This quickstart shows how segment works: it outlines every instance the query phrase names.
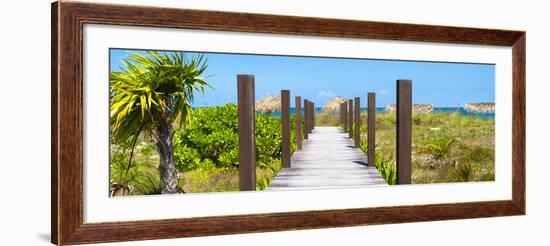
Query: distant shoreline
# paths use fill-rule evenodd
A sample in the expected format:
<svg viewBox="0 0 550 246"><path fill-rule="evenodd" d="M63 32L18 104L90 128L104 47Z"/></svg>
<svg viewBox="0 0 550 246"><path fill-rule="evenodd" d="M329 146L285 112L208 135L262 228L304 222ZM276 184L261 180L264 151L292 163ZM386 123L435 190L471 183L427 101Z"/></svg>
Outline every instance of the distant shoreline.
<svg viewBox="0 0 550 246"><path fill-rule="evenodd" d="M467 111L464 107L433 107L433 111L430 113L451 113L458 112L462 115L465 116L469 116L479 118L494 119L495 117L495 113L471 113ZM377 107L376 110L377 113L386 113L386 107ZM318 113L322 113L323 109L322 107L316 107L315 111ZM295 114L295 107L291 107L290 110L290 114L293 115ZM361 107L361 112L367 112L369 108L365 107ZM280 116L280 112L275 112L271 114L274 116ZM201 107L193 107L194 109L197 108L203 108ZM302 112L303 114L303 110L302 108ZM212 106L207 106L210 107Z"/></svg>

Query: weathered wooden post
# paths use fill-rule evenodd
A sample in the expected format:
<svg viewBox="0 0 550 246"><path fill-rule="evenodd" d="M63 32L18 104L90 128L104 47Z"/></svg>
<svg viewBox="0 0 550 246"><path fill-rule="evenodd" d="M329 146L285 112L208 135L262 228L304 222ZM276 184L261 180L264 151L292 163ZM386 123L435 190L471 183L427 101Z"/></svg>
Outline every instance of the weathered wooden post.
<svg viewBox="0 0 550 246"><path fill-rule="evenodd" d="M412 80L397 80L397 104L396 108L397 114L397 137L396 141L397 157L397 184L411 184L411 158L412 130Z"/></svg>
<svg viewBox="0 0 550 246"><path fill-rule="evenodd" d="M338 114L338 123L341 124L342 124L342 110L341 112L342 107L340 103L338 106L339 107Z"/></svg>
<svg viewBox="0 0 550 246"><path fill-rule="evenodd" d="M312 121L311 127L312 125L312 131L315 127L315 123L316 125L315 119L316 115L315 106L315 105L312 101L311 105L312 111L312 116L311 123Z"/></svg>
<svg viewBox="0 0 550 246"><path fill-rule="evenodd" d="M309 125L309 115L308 100L306 99L304 99L304 121L303 119L304 125L304 139L308 139L308 135L309 129L308 131Z"/></svg>
<svg viewBox="0 0 550 246"><path fill-rule="evenodd" d="M291 142L290 111L290 90L281 90L281 111L282 133L282 167L287 168L291 166Z"/></svg>
<svg viewBox="0 0 550 246"><path fill-rule="evenodd" d="M343 104L343 115L344 127L344 131L347 132L349 127L348 124L349 124L348 119L348 111L347 113L348 105L347 107L348 102L346 100Z"/></svg>
<svg viewBox="0 0 550 246"><path fill-rule="evenodd" d="M343 125L344 124L343 115L343 103L340 103L339 106L339 124Z"/></svg>
<svg viewBox="0 0 550 246"><path fill-rule="evenodd" d="M354 131L355 129L355 147L358 148L360 147L361 143L361 137L360 130L361 126L360 111L360 97L355 97L355 111L354 109L355 117L355 126Z"/></svg>
<svg viewBox="0 0 550 246"><path fill-rule="evenodd" d="M313 116L312 103L311 101L308 101L308 133L311 134L313 129L313 125L312 120Z"/></svg>
<svg viewBox="0 0 550 246"><path fill-rule="evenodd" d="M241 191L251 191L256 190L256 164L255 141L255 96L254 75L237 75L238 85L238 116L239 168L239 187Z"/></svg>
<svg viewBox="0 0 550 246"><path fill-rule="evenodd" d="M295 119L296 121L295 126L296 124L295 130L297 150L301 150L302 148L302 130L301 103L301 97L296 95L295 100Z"/></svg>
<svg viewBox="0 0 550 246"><path fill-rule="evenodd" d="M375 155L376 139L375 132L376 112L375 93L368 93L368 118L367 122L368 122L367 128L368 126L367 133L368 142L367 159L368 159L367 164L369 166L375 166L376 157Z"/></svg>
<svg viewBox="0 0 550 246"><path fill-rule="evenodd" d="M349 136L347 137L352 138L353 136L353 100L349 99L351 100L348 100L348 134Z"/></svg>

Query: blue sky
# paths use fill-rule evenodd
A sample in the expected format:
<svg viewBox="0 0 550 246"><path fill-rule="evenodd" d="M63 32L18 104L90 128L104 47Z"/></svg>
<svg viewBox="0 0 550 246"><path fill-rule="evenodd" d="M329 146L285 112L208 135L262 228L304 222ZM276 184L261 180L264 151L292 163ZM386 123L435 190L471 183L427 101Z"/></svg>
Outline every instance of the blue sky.
<svg viewBox="0 0 550 246"><path fill-rule="evenodd" d="M194 107L223 105L230 102L236 103L237 97L236 74L251 74L255 76L256 100L268 95L280 95L280 89L290 89L292 98L298 95L311 100L321 107L329 99L336 96L342 96L350 98L358 96L362 97L361 106L366 107L366 96L368 92L377 92L377 107L384 107L388 104L395 104L396 79L409 79L413 81L413 103L427 103L432 104L436 107L457 107L469 102L494 102L495 84L495 66L488 64L471 64L430 62L394 61L359 59L305 57L205 53L208 60L208 67L204 75L212 75L206 80L212 85L213 89L207 89L203 95L195 95ZM119 70L123 65L121 61L126 58L131 50L111 49L110 67L113 72ZM187 52L191 55L196 55L196 53ZM290 106L294 105L293 99Z"/></svg>

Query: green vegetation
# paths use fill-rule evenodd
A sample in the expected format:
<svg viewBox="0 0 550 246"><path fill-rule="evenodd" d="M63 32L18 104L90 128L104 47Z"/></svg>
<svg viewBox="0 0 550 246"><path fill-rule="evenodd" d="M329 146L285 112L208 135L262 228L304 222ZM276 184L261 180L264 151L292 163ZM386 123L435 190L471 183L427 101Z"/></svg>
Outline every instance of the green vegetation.
<svg viewBox="0 0 550 246"><path fill-rule="evenodd" d="M425 143L418 151L418 153L423 154L428 154L432 156L435 160L443 160L448 158L450 154L452 145L455 141L455 138L444 137L442 138L433 140L433 141Z"/></svg>
<svg viewBox="0 0 550 246"><path fill-rule="evenodd" d="M127 162L123 180L122 173L118 172L120 179L114 181L112 186L114 195L129 189L128 182L139 177L129 176L137 141L142 135L147 136L154 141L159 155L159 172L162 185L162 193L178 193L183 192L178 182L174 158L174 148L172 140L175 126L180 127L184 126L191 121L191 105L195 92L202 91L208 84L201 77L207 67L206 62L202 56L188 58L181 52L175 52L168 54L148 51L147 55L133 53L124 61L125 67L120 71L113 71L110 75L110 125L113 145L125 145L120 149L124 155L129 150L128 164ZM116 154L112 156L114 163L122 157ZM120 167L125 164L115 163L111 166Z"/></svg>
<svg viewBox="0 0 550 246"><path fill-rule="evenodd" d="M421 183L463 182L472 181L494 181L494 137L495 133L494 129L495 123L494 119L479 118L468 116L464 116L458 113L447 113L431 112L433 113L413 114L413 124L412 183ZM395 184L395 163L396 119L394 113L376 113L376 161L375 165L387 182L391 184ZM367 127L365 123L361 126L362 140L362 149L366 154L367 150L366 135ZM362 122L367 122L367 113L361 113ZM337 116L332 114L333 120L337 120ZM323 122L332 122L326 118ZM319 126L323 123L317 120Z"/></svg>
<svg viewBox="0 0 550 246"><path fill-rule="evenodd" d="M124 67L110 73L110 159L110 195L168 194L190 192L239 191L239 173L238 114L237 106L230 104L215 107L191 108L196 93L203 93L204 87L211 87L202 76L207 68L207 62L202 55L185 56L182 52L149 52L145 54L132 53L123 61ZM463 116L458 113L428 113L413 115L413 183L460 182L494 180L494 120ZM256 162L257 190L264 190L281 168L281 118L268 114L256 114ZM396 184L395 139L395 114L377 114L377 153L375 166L389 184ZM316 126L339 126L338 116L328 113L316 113ZM291 120L291 151L295 149L295 116ZM366 152L366 136L362 136L362 149ZM367 125L361 125L361 133L365 134ZM366 122L366 113L361 113L362 122Z"/></svg>
<svg viewBox="0 0 550 246"><path fill-rule="evenodd" d="M224 106L201 108L194 109L188 126L175 132L174 139L174 157L179 179L179 185L187 192L210 192L239 191L238 164L238 128L237 107L231 103ZM257 190L266 189L271 180L281 168L281 123L280 118L263 114L256 114L256 121L257 181ZM160 193L158 174L158 158L154 151L155 145L150 141L142 137L136 151L136 159L132 165L127 183L132 189L132 195ZM111 172L114 183L122 182L124 175L118 175L124 171L127 155L119 154L113 154L112 159ZM295 137L294 133L295 125L291 125L292 133L292 152L295 148ZM127 145L115 145L119 150ZM112 153L124 153L122 151ZM295 122L293 118L290 122Z"/></svg>
<svg viewBox="0 0 550 246"><path fill-rule="evenodd" d="M318 112L315 116L315 122L317 126L338 126L340 125L339 120L339 118L333 114L324 112Z"/></svg>

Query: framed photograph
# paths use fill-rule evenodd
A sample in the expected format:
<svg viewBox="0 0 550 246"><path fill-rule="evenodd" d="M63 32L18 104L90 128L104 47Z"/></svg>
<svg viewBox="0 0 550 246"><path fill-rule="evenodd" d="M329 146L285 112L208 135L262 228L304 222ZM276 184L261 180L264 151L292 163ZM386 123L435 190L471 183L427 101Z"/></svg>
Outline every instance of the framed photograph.
<svg viewBox="0 0 550 246"><path fill-rule="evenodd" d="M52 243L60 245L334 227L519 215L525 215L525 32L519 31L223 12L139 6L99 4L60 1L52 4Z"/></svg>

